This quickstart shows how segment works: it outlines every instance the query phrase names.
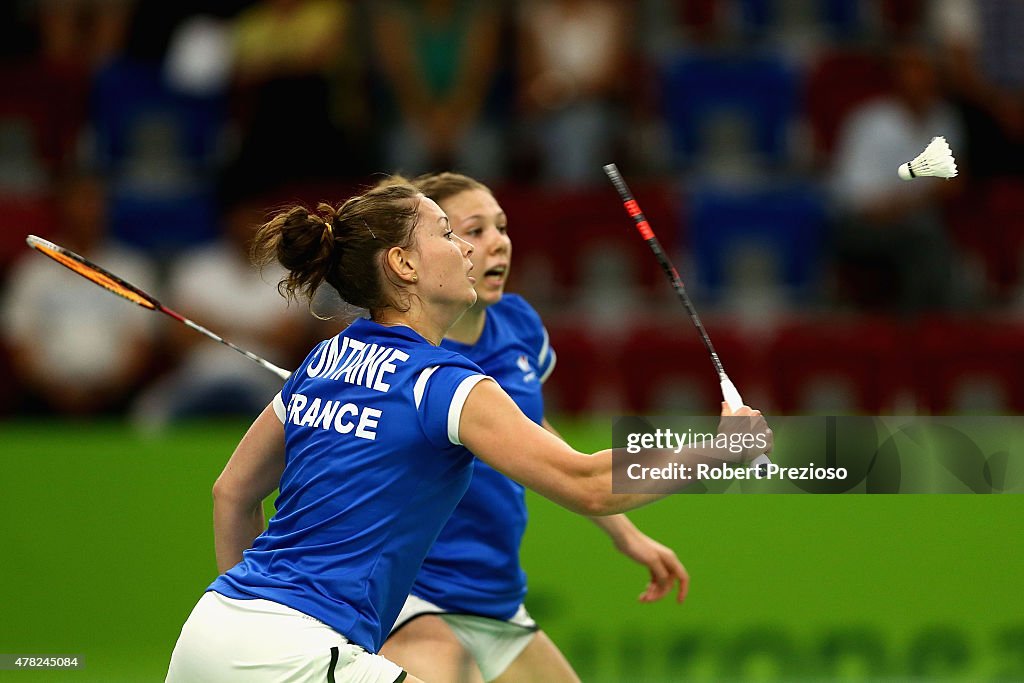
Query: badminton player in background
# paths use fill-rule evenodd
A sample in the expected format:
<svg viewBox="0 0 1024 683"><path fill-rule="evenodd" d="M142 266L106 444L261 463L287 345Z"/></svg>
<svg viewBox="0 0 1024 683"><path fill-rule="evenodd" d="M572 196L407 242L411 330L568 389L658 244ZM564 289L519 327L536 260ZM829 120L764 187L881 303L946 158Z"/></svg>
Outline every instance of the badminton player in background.
<svg viewBox="0 0 1024 683"><path fill-rule="evenodd" d="M215 547L220 575L206 590L184 625L170 660L167 681L335 681L339 683L389 683L421 681L377 653L409 594L422 561L469 484L474 454L501 472L571 510L588 514L612 514L656 500L664 494L612 494L612 451L584 456L525 416L504 391L469 360L439 345L455 321L477 301L470 244L454 235L442 210L409 184L393 182L346 201L338 210L322 204L314 214L299 206L278 214L258 231L253 249L259 263L281 262L288 274L281 284L284 293L309 297L326 281L347 302L371 313L315 347L244 436L214 486ZM755 458L756 452L684 449L675 459L687 465ZM276 513L265 530L261 502L277 487ZM747 426L763 433L767 428L758 412L742 407Z"/></svg>
<svg viewBox="0 0 1024 683"><path fill-rule="evenodd" d="M577 676L558 648L537 626L524 607L526 577L518 559L527 518L524 487L476 459L471 484L424 561L410 595L381 653L414 674L442 683L513 680L578 681ZM412 183L447 214L454 234L472 245L477 302L450 328L441 346L464 355L500 384L527 417L558 435L544 417L542 385L554 369L556 358L539 315L522 297L504 292L511 262L512 245L508 232L508 219L489 188L464 174L444 173L418 177ZM623 514L592 518L610 537L618 550L649 569L651 580L639 599L645 602L659 600L678 583L678 601L685 599L689 577L673 551L640 532Z"/></svg>

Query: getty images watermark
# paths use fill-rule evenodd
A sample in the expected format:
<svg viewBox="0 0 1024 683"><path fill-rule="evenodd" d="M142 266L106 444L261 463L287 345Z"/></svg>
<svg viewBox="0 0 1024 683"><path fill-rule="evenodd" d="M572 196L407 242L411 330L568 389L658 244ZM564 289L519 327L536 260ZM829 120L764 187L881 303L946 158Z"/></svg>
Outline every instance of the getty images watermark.
<svg viewBox="0 0 1024 683"><path fill-rule="evenodd" d="M620 417L613 423L613 491L617 493L801 493L828 494L917 493L1024 493L1024 417L900 417L896 416L814 417L772 417L769 431L764 422L740 417ZM751 458L770 449L771 464L756 468L749 466Z"/></svg>
<svg viewBox="0 0 1024 683"><path fill-rule="evenodd" d="M769 452L772 440L766 431L723 433L695 432L691 429L681 433L658 427L653 432L631 432L626 435L626 453L632 456L651 451L666 451L680 457L686 450L691 457L706 454L708 459L716 458L715 453L720 453L723 458L720 462L704 461L699 457L692 457L692 464L673 462L654 467L638 462L627 463L625 476L632 481L651 480L674 481L687 481L749 479L847 479L848 473L845 467L818 467L812 462L805 466L783 466L773 462L762 466L739 467L728 456L739 458L746 453L759 454Z"/></svg>

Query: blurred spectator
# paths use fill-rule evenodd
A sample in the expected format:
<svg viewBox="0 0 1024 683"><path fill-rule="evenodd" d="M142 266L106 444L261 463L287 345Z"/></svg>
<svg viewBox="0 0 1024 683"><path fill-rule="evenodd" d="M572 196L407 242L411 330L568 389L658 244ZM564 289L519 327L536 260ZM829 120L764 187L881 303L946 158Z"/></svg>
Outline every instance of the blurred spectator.
<svg viewBox="0 0 1024 683"><path fill-rule="evenodd" d="M373 9L375 53L385 80L392 123L384 133L385 161L389 169L412 175L435 170L455 170L484 179L493 179L502 172L504 164L504 146L499 126L488 114L486 106L498 74L501 42L501 16L497 4L464 0L388 0Z"/></svg>
<svg viewBox="0 0 1024 683"><path fill-rule="evenodd" d="M253 198L229 199L224 218L224 233L218 241L182 255L172 266L167 285L169 306L228 340L279 365L286 366L299 360L295 356L306 344L308 312L300 307L289 307L275 288L284 272L270 267L260 272L249 261L249 240L264 217ZM135 405L135 416L142 426L158 428L178 419L216 415L257 415L281 388L280 379L235 351L212 341L184 326L172 326L172 350L176 363L175 369L152 385Z"/></svg>
<svg viewBox="0 0 1024 683"><path fill-rule="evenodd" d="M153 314L131 304L44 257L27 251L12 270L4 305L4 333L11 350L14 370L23 387L19 409L28 412L46 409L77 416L121 410L149 371L154 343ZM58 231L53 240L144 289L153 293L155 269L143 256L107 240L104 187L96 177L79 176L68 180L60 190Z"/></svg>
<svg viewBox="0 0 1024 683"><path fill-rule="evenodd" d="M602 167L613 158L622 127L619 120L623 90L629 82L627 41L632 34L632 15L627 4L610 0L524 0L519 6L519 94L527 145L534 141L544 180L577 185L601 181Z"/></svg>
<svg viewBox="0 0 1024 683"><path fill-rule="evenodd" d="M135 0L40 0L38 4L42 60L50 64L70 69L89 71L104 64L118 54L123 47L128 30Z"/></svg>
<svg viewBox="0 0 1024 683"><path fill-rule="evenodd" d="M963 116L966 135L965 161L974 179L1021 174L1020 160L1024 145L1024 42L1020 39L1024 30L1024 4L1017 0L937 0L935 15L937 31L943 42L943 53L951 83Z"/></svg>
<svg viewBox="0 0 1024 683"><path fill-rule="evenodd" d="M362 172L359 147L360 127L366 120L359 80L362 67L354 4L346 0L261 0L239 14L234 27L234 73L236 111L241 128L241 146L235 170L245 174L251 186L257 184L268 191L287 181L296 182L308 179L349 177Z"/></svg>
<svg viewBox="0 0 1024 683"><path fill-rule="evenodd" d="M942 308L953 304L955 291L953 255L942 212L943 199L958 186L928 177L905 183L895 174L899 165L916 157L935 135L945 136L953 149L958 149L963 139L961 127L953 109L940 91L935 66L929 52L919 45L903 44L894 46L889 56L893 85L892 94L854 108L842 129L835 161L833 184L835 207L838 212L835 240L836 257L842 302L870 308L890 308L903 311Z"/></svg>
<svg viewBox="0 0 1024 683"><path fill-rule="evenodd" d="M164 76L170 88L178 92L199 97L211 97L222 96L227 92L232 66L232 47L230 39L230 23L220 18L204 14L196 14L182 20L170 37L164 64Z"/></svg>

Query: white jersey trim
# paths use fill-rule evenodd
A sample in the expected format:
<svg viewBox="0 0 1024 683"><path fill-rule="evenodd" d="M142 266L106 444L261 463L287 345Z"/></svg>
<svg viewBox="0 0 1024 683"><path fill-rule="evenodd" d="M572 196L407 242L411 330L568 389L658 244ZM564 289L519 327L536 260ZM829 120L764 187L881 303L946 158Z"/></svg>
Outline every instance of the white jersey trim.
<svg viewBox="0 0 1024 683"><path fill-rule="evenodd" d="M550 341L548 331L542 327L543 337L542 346L537 358L538 365L543 366L548 353L550 350Z"/></svg>
<svg viewBox="0 0 1024 683"><path fill-rule="evenodd" d="M276 415L283 425L286 421L287 414L286 412L286 408L280 391L278 392L273 399L271 404Z"/></svg>
<svg viewBox="0 0 1024 683"><path fill-rule="evenodd" d="M459 428L462 410L465 402L470 392L476 384L482 380L491 378L485 375L477 374L468 377L463 380L455 390L448 412L448 420L447 424L449 441L455 445L462 445L459 435Z"/></svg>
<svg viewBox="0 0 1024 683"><path fill-rule="evenodd" d="M551 359L549 364L546 370L544 371L539 380L541 384L545 383L553 371L556 365L557 359L557 355L553 349L550 351Z"/></svg>
<svg viewBox="0 0 1024 683"><path fill-rule="evenodd" d="M416 408L419 409L426 386L427 382L433 373L437 370L439 366L432 366L422 370L414 385L413 391L415 404Z"/></svg>

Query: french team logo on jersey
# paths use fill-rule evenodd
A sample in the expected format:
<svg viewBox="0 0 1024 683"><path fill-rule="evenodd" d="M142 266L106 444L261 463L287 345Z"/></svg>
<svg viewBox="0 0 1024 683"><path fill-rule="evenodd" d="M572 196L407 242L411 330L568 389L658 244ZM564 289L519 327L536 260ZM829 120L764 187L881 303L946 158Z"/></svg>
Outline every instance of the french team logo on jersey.
<svg viewBox="0 0 1024 683"><path fill-rule="evenodd" d="M520 370L524 373L523 380L524 382L528 383L536 380L536 374L531 368L528 357L524 354L521 354L517 359L516 363Z"/></svg>

